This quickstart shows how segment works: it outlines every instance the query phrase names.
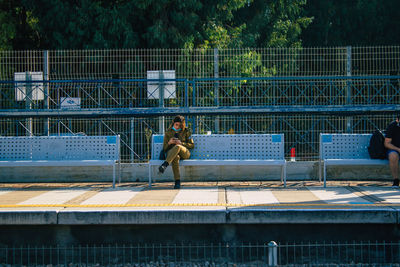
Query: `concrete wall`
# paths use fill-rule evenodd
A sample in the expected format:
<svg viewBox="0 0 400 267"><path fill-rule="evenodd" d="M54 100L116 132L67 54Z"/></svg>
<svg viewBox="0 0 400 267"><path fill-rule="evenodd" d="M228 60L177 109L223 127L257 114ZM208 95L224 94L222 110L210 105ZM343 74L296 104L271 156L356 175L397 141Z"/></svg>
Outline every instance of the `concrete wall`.
<svg viewBox="0 0 400 267"><path fill-rule="evenodd" d="M112 182L112 167L106 166L88 167L0 167L0 182ZM225 180L279 180L281 168L276 166L187 166L181 168L181 176L183 181L202 181ZM329 166L327 170L327 180L387 180L391 179L390 172L388 166ZM318 162L298 161L300 162L288 162L287 169L287 180L318 180ZM121 164L122 182L148 181L148 165L144 163L137 163L133 164ZM158 174L157 166L153 166L152 170L155 182L166 181L173 181L173 176L170 166L162 176Z"/></svg>

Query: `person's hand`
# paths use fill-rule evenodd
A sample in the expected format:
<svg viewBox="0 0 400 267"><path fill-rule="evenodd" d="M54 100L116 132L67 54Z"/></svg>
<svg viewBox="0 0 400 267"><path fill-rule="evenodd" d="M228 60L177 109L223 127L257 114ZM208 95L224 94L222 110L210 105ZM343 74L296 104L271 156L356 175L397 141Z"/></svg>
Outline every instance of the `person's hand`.
<svg viewBox="0 0 400 267"><path fill-rule="evenodd" d="M177 145L181 145L182 143L179 139L175 139L175 144Z"/></svg>
<svg viewBox="0 0 400 267"><path fill-rule="evenodd" d="M171 138L168 143L168 145L176 144L175 143L175 138Z"/></svg>

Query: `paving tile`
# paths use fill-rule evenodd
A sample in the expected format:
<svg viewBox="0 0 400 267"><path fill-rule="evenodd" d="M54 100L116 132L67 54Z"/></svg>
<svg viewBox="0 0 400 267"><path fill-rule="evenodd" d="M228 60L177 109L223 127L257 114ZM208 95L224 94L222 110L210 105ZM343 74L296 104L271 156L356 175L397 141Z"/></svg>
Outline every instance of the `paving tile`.
<svg viewBox="0 0 400 267"><path fill-rule="evenodd" d="M104 190L97 193L97 194L90 198L82 202L81 205L94 205L99 204L97 205L110 204L125 204L131 199L139 192L145 188L143 187L120 187L122 188L116 187L118 188L108 188Z"/></svg>
<svg viewBox="0 0 400 267"><path fill-rule="evenodd" d="M171 187L152 187L150 188L146 188L139 192L135 195L129 200L128 200L126 204L168 204L172 203L179 191L175 189L171 189Z"/></svg>
<svg viewBox="0 0 400 267"><path fill-rule="evenodd" d="M20 205L43 205L47 204L50 205L63 204L68 201L88 191L87 189L62 189L60 190L52 190L18 203Z"/></svg>
<svg viewBox="0 0 400 267"><path fill-rule="evenodd" d="M281 204L302 204L306 205L311 204L323 204L324 202L306 188L301 188L297 189L276 189L272 190L273 195L274 195Z"/></svg>
<svg viewBox="0 0 400 267"><path fill-rule="evenodd" d="M218 203L218 187L189 187L183 186L179 191L172 203L175 204L181 204L185 203L190 204L194 204L198 203L205 204L213 204Z"/></svg>
<svg viewBox="0 0 400 267"><path fill-rule="evenodd" d="M313 193L316 197L320 199L326 203L333 204L371 204L372 202L366 200L358 196L354 193L343 187L329 187L325 188L319 187L308 187L308 190Z"/></svg>
<svg viewBox="0 0 400 267"><path fill-rule="evenodd" d="M278 204L279 202L277 198L274 195L271 190L264 188L227 188L227 200L228 204Z"/></svg>
<svg viewBox="0 0 400 267"><path fill-rule="evenodd" d="M367 195L368 196L372 196L384 203L387 203L400 204L400 190L396 188L384 187L368 187L360 186L358 187L357 187L362 193Z"/></svg>
<svg viewBox="0 0 400 267"><path fill-rule="evenodd" d="M49 190L34 190L24 189L22 190L17 190L13 191L3 194L0 195L0 205L15 205L30 199L46 193Z"/></svg>

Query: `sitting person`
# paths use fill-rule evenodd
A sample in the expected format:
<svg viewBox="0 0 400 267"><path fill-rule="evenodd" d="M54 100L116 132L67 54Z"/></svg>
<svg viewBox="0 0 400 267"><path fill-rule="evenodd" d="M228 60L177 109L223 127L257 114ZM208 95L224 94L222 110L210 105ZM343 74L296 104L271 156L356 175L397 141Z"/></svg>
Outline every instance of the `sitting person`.
<svg viewBox="0 0 400 267"><path fill-rule="evenodd" d="M393 179L393 186L398 187L399 185L399 165L400 143L400 114L398 114L395 121L391 122L388 126L386 131L385 140L385 146L388 150L387 155L391 172Z"/></svg>
<svg viewBox="0 0 400 267"><path fill-rule="evenodd" d="M183 116L178 115L174 119L171 125L166 132L164 136L163 149L166 154L166 159L163 163L159 168L159 172L163 173L168 166L172 164L172 168L174 176L175 184L174 188L179 190L180 186L180 180L179 159L187 159L190 157L190 153L189 149L194 149L194 143L191 137L191 130L186 127L185 120Z"/></svg>

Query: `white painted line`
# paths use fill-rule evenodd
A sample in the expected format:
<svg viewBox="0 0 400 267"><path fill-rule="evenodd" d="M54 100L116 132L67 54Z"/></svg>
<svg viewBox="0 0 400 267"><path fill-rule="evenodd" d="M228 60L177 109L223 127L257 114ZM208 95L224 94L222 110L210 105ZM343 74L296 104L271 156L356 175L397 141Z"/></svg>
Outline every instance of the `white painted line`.
<svg viewBox="0 0 400 267"><path fill-rule="evenodd" d="M385 187L381 187L361 186L357 188L360 188L365 194L374 196L379 198L383 200L388 203L399 204L400 202L400 190L395 188Z"/></svg>
<svg viewBox="0 0 400 267"><path fill-rule="evenodd" d="M258 204L279 204L278 200L269 189L261 188L228 188L227 193L228 194L227 198L228 204L253 204L251 205Z"/></svg>
<svg viewBox="0 0 400 267"><path fill-rule="evenodd" d="M309 191L313 193L316 197L327 203L332 204L370 204L372 203L358 196L345 188L341 187L330 187L326 188L314 187L307 187Z"/></svg>
<svg viewBox="0 0 400 267"><path fill-rule="evenodd" d="M87 189L77 189L73 190L69 189L62 189L60 190L52 190L48 192L39 195L22 202L21 202L17 204L24 205L33 205L62 204L88 191Z"/></svg>
<svg viewBox="0 0 400 267"><path fill-rule="evenodd" d="M175 204L182 204L186 203L190 204L199 203L211 203L213 204L218 203L218 189L217 187L205 188L186 188L184 187L179 190L179 192L175 197L172 203Z"/></svg>
<svg viewBox="0 0 400 267"><path fill-rule="evenodd" d="M145 187L134 187L130 188L109 188L98 193L92 197L79 204L82 205L90 205L101 204L99 205L108 204L124 204L126 203L144 188Z"/></svg>

